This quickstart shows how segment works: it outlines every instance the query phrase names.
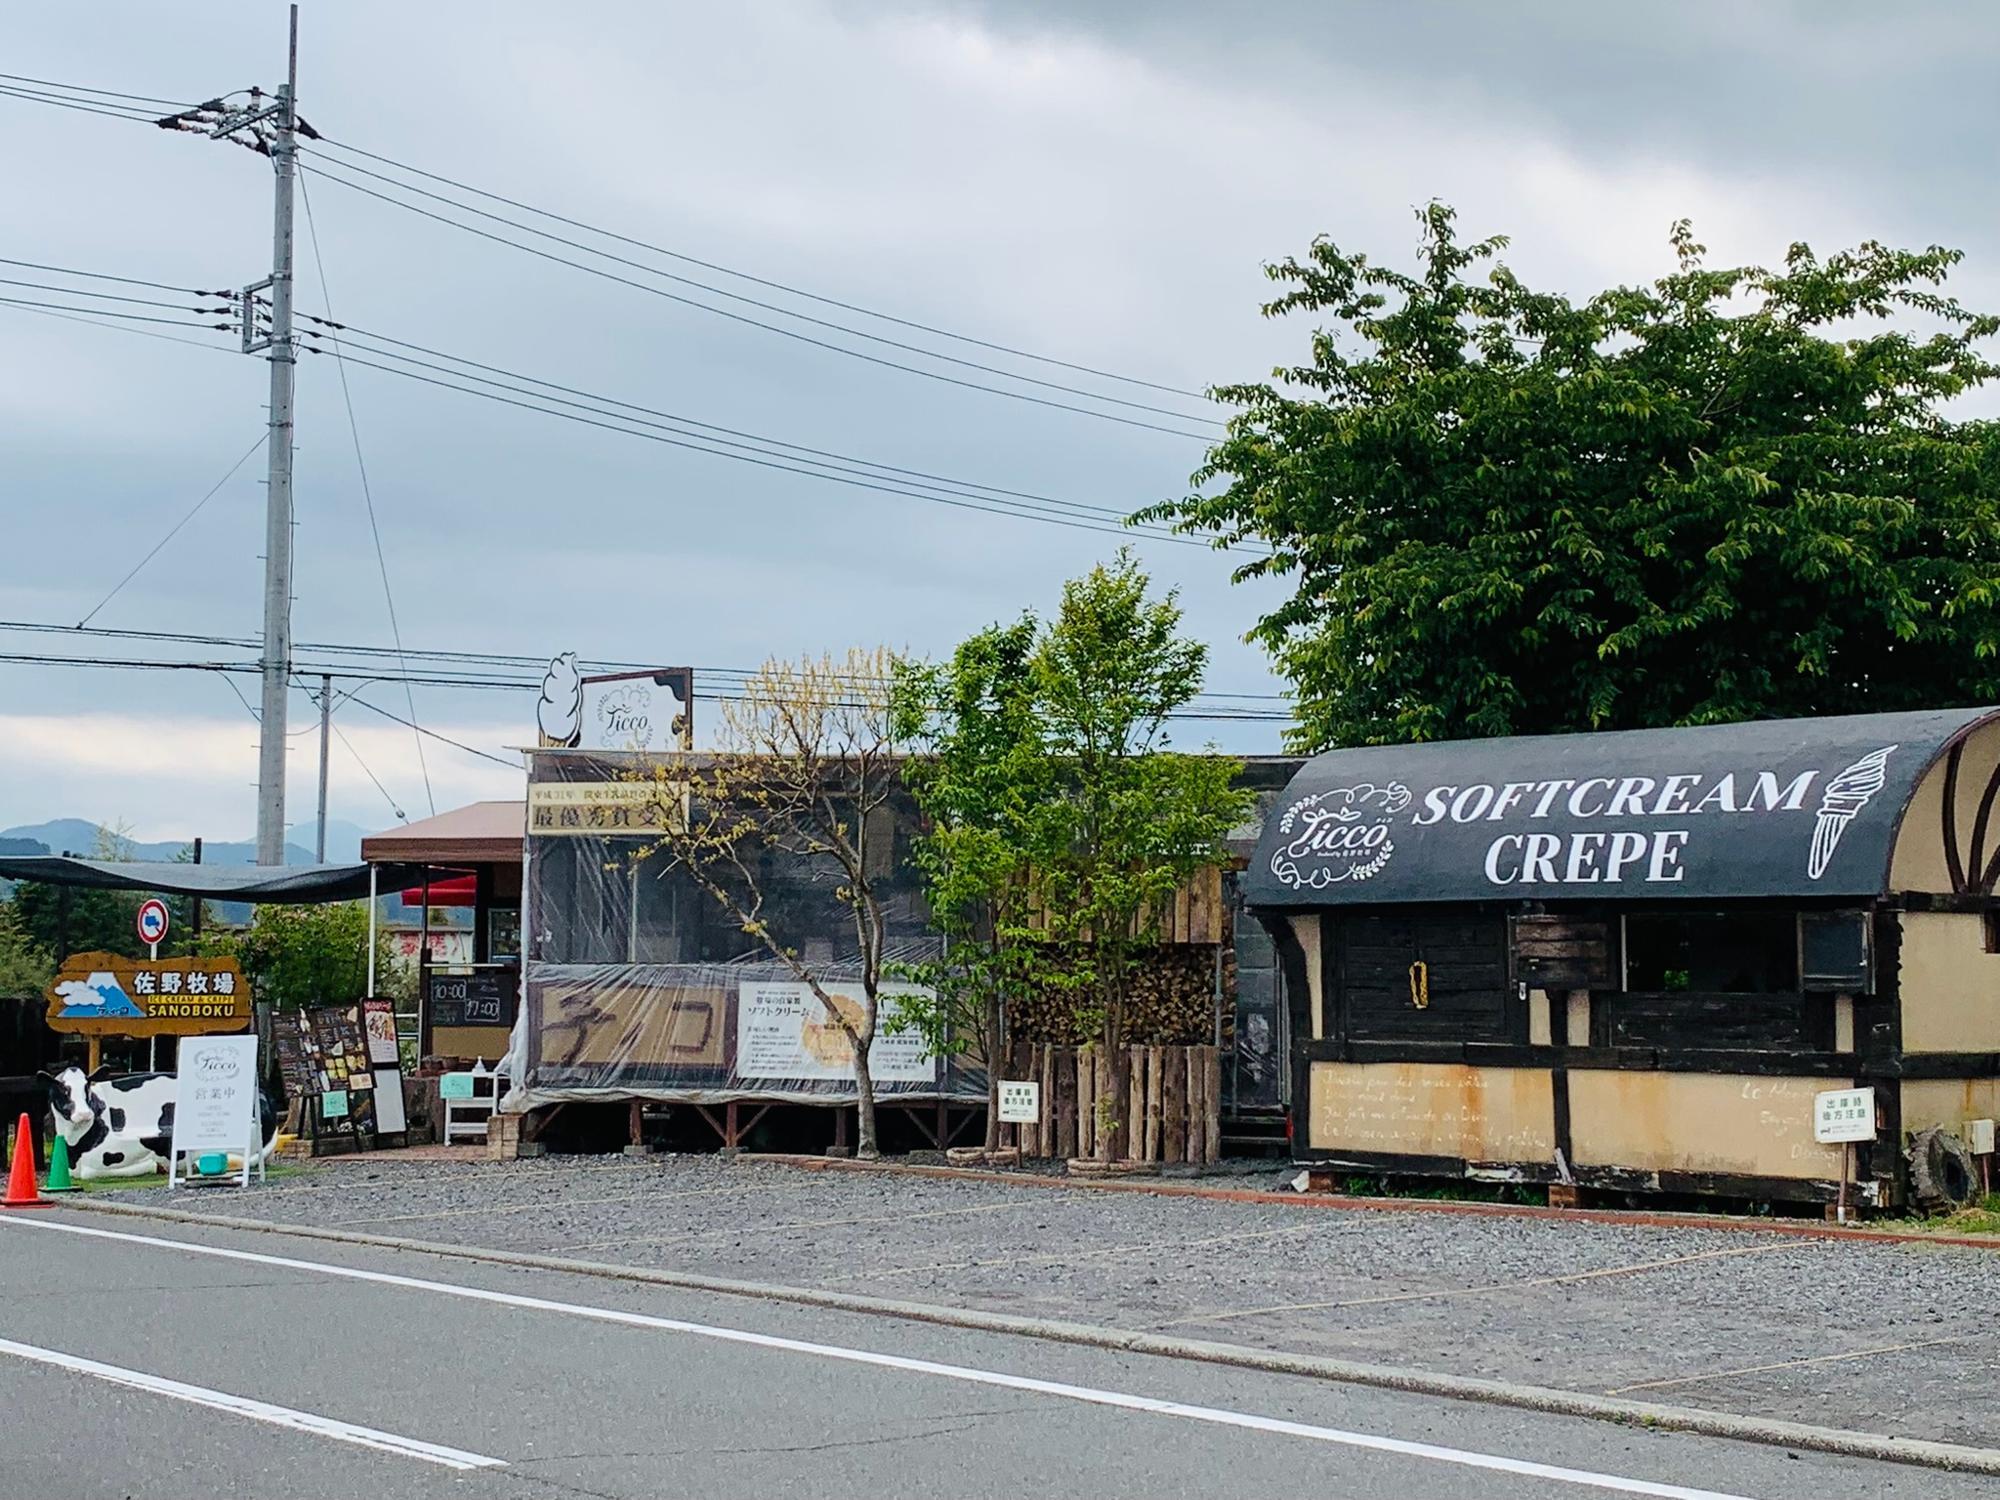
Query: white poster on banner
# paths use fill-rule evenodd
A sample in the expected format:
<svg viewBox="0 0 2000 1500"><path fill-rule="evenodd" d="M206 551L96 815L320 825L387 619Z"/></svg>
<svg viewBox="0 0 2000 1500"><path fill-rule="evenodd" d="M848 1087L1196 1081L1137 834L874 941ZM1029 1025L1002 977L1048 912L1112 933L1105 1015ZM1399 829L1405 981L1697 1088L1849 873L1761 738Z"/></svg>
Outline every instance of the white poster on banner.
<svg viewBox="0 0 2000 1500"><path fill-rule="evenodd" d="M173 1125L173 1158L212 1152L237 1153L243 1157L243 1182L248 1185L250 1164L260 1146L257 1036L253 1035L189 1036L180 1041L177 1057L177 1092Z"/></svg>
<svg viewBox="0 0 2000 1500"><path fill-rule="evenodd" d="M742 985L738 1007L736 1072L739 1077L850 1082L853 1078L853 1051L846 1034L829 1016L808 985L801 983L755 982ZM870 1051L871 1073L876 1083L935 1083L938 1061L928 1053L923 1037L914 1032L892 1034L881 1023ZM827 992L844 1012L858 1020L864 995L857 985L827 985ZM881 1019L885 1023L898 994L929 993L916 986L883 986L880 993Z"/></svg>

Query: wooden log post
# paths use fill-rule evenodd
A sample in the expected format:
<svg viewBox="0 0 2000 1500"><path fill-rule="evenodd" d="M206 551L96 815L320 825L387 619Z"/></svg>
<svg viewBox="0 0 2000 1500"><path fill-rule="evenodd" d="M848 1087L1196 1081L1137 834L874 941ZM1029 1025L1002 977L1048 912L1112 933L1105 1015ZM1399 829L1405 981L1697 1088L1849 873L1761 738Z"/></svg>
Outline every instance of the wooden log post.
<svg viewBox="0 0 2000 1500"><path fill-rule="evenodd" d="M1203 1049L1208 1077L1207 1093L1208 1105L1205 1116L1207 1137L1203 1160L1213 1163L1222 1161L1222 1093L1221 1048L1211 1045Z"/></svg>
<svg viewBox="0 0 2000 1500"><path fill-rule="evenodd" d="M1055 1155L1061 1158L1075 1158L1078 1154L1079 1135L1078 1114L1078 1073L1072 1048L1050 1046L1050 1068L1057 1099L1057 1113Z"/></svg>
<svg viewBox="0 0 2000 1500"><path fill-rule="evenodd" d="M1096 1150L1096 1048L1088 1046L1076 1049L1075 1060L1077 1128L1076 1157L1091 1158Z"/></svg>
<svg viewBox="0 0 2000 1500"><path fill-rule="evenodd" d="M1135 1045L1127 1048L1130 1083L1127 1104L1129 1120L1126 1139L1127 1159L1137 1162L1145 1161L1145 1130L1149 1107L1148 1047Z"/></svg>
<svg viewBox="0 0 2000 1500"><path fill-rule="evenodd" d="M1161 1132L1164 1047L1157 1045L1145 1047L1147 1083L1143 1142L1144 1160L1157 1163L1161 1158Z"/></svg>
<svg viewBox="0 0 2000 1500"><path fill-rule="evenodd" d="M1165 1163L1178 1163L1184 1160L1187 1137L1187 1067L1184 1047L1172 1046L1163 1049L1162 1135L1160 1160Z"/></svg>
<svg viewBox="0 0 2000 1500"><path fill-rule="evenodd" d="M1187 1080L1187 1133L1184 1160L1192 1164L1201 1163L1206 1140L1204 1119L1206 1111L1205 1089L1206 1085L1206 1070L1200 1056L1202 1049L1191 1044L1184 1049Z"/></svg>

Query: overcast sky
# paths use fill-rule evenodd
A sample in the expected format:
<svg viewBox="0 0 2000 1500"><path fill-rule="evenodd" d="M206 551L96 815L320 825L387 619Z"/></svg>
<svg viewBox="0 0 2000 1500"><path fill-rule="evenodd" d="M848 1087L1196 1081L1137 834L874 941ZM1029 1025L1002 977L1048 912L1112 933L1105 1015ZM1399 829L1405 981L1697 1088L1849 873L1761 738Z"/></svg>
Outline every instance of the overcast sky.
<svg viewBox="0 0 2000 1500"><path fill-rule="evenodd" d="M1793 238L1827 249L1866 237L1966 249L1959 296L2000 307L2000 226L1992 184L2000 20L1970 6L1194 3L397 4L310 0L301 9L300 110L326 136L709 261L971 336L1181 388L1256 376L1302 353L1305 329L1261 321L1262 262L1303 250L1316 233L1406 263L1418 203L1452 201L1468 234L1511 234L1510 262L1530 281L1578 294L1662 271L1668 223L1689 215L1717 261L1776 261ZM534 415L357 367L351 390L404 640L412 646L728 666L863 643L939 653L980 624L1053 603L1060 583L1118 545L1112 537L832 485ZM856 360L521 254L308 177L334 315L375 332L715 424L990 485L1122 509L1183 490L1201 442L990 395ZM267 369L210 334L222 354L0 307L0 619L75 623L256 440ZM270 170L259 156L202 138L0 96L0 256L202 288L245 284L269 270ZM218 676L0 665L0 827L64 814L128 822L144 837L247 837L254 823L255 723ZM100 3L0 11L0 71L178 100L282 81L283 5ZM297 635L304 641L388 644L382 588L335 367L309 358L299 374ZM262 456L250 461L92 624L248 636L260 623ZM1225 556L1152 541L1138 550L1213 649L1209 689L1266 694L1278 688L1242 633L1273 595L1229 584ZM373 828L430 808L410 732L350 705L332 755L332 813ZM489 753L531 737L533 695L418 689L423 723ZM860 327L1026 373L1199 415L1203 404L869 322ZM518 793L519 771L430 743L435 805ZM289 818L308 845L317 751L313 708L295 694ZM0 633L0 650L162 655L171 648ZM1185 725L1180 743L1275 750L1273 724ZM876 354L1066 402L1071 397L868 345ZM728 288L851 324L856 317L729 280ZM300 306L329 306L301 234ZM364 695L402 714L400 689Z"/></svg>

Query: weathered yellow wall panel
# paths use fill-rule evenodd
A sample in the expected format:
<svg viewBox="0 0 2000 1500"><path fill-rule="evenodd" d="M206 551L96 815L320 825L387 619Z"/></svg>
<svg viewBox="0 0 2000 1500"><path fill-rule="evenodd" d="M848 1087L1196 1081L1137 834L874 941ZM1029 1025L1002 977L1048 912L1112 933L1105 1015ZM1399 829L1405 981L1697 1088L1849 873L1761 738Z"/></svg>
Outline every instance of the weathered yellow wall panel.
<svg viewBox="0 0 2000 1500"><path fill-rule="evenodd" d="M1979 914L1952 912L1904 912L1899 915L1902 937L1900 978L1904 1053L1988 1051L2000 1050L2000 955L1985 952L1983 924Z"/></svg>
<svg viewBox="0 0 2000 1500"><path fill-rule="evenodd" d="M1901 1083L1902 1129L1912 1132L1940 1125L1953 1133L1962 1133L1964 1121L1976 1118L2000 1119L2000 1079L1963 1079L1906 1080Z"/></svg>
<svg viewBox="0 0 2000 1500"><path fill-rule="evenodd" d="M1313 1062L1309 1078L1308 1145L1315 1151L1350 1151L1455 1157L1473 1161L1551 1161L1555 1150L1553 1098L1549 1071L1414 1062L1372 1063Z"/></svg>
<svg viewBox="0 0 2000 1500"><path fill-rule="evenodd" d="M1849 1086L1843 1079L1671 1073L1630 1070L1577 1070L1569 1073L1572 1141L1577 1165L1823 1179L1837 1178L1841 1168L1840 1148L1817 1143L1813 1137L1813 1099L1818 1092Z"/></svg>

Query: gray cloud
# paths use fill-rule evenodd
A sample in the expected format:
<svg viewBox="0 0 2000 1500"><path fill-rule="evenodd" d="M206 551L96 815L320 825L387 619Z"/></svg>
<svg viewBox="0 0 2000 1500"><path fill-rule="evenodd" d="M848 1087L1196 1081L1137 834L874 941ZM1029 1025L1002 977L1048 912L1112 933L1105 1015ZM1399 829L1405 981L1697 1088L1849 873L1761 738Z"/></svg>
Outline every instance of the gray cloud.
<svg viewBox="0 0 2000 1500"><path fill-rule="evenodd" d="M1842 7L1125 6L756 4L570 8L309 0L302 21L302 104L328 135L701 256L973 334L1187 386L1257 374L1298 349L1303 330L1261 322L1262 264L1324 232L1390 257L1411 245L1410 206L1436 194L1458 203L1474 231L1510 230L1524 276L1577 292L1658 272L1669 220L1691 212L1720 257L1775 259L1789 238L1953 240L1974 253L1965 294L2000 303L1981 155L1992 139L1995 25L1983 12ZM938 651L983 622L1054 603L1060 580L1108 553L1115 540L831 486L571 425L356 369L352 391L406 639L416 645L731 666L862 642ZM337 314L360 326L715 423L985 482L1123 508L1181 489L1201 446L874 368L513 253L321 181L310 189ZM5 616L76 620L226 468L263 421L261 364L0 310L0 501L12 528L0 567ZM258 157L214 143L0 99L11 189L0 202L0 253L205 287L254 280L268 255L268 172ZM130 775L63 766L58 807L50 752L0 749L0 824L60 812L185 816L216 837L248 828L249 717L214 679L31 670L0 666L0 708L131 715L134 740L181 722L210 763L182 782L135 746ZM189 98L277 78L281 11L246 0L187 16L131 1L97 6L87 27L57 8L0 14L0 48L13 72ZM335 371L310 359L300 375L298 631L301 638L387 642L379 582ZM104 614L101 624L248 633L257 627L262 491L252 464ZM1195 548L1141 548L1214 650L1213 688L1256 692L1275 686L1241 633L1272 593L1229 586L1225 560ZM489 750L530 736L534 699L427 690L421 713ZM422 809L413 755L375 738L362 745L400 803ZM335 750L337 811L384 822L385 801ZM441 803L488 787L442 751ZM311 736L295 741L294 809L311 796ZM1271 747L1269 729L1221 726L1231 748ZM326 305L302 241L301 305Z"/></svg>

